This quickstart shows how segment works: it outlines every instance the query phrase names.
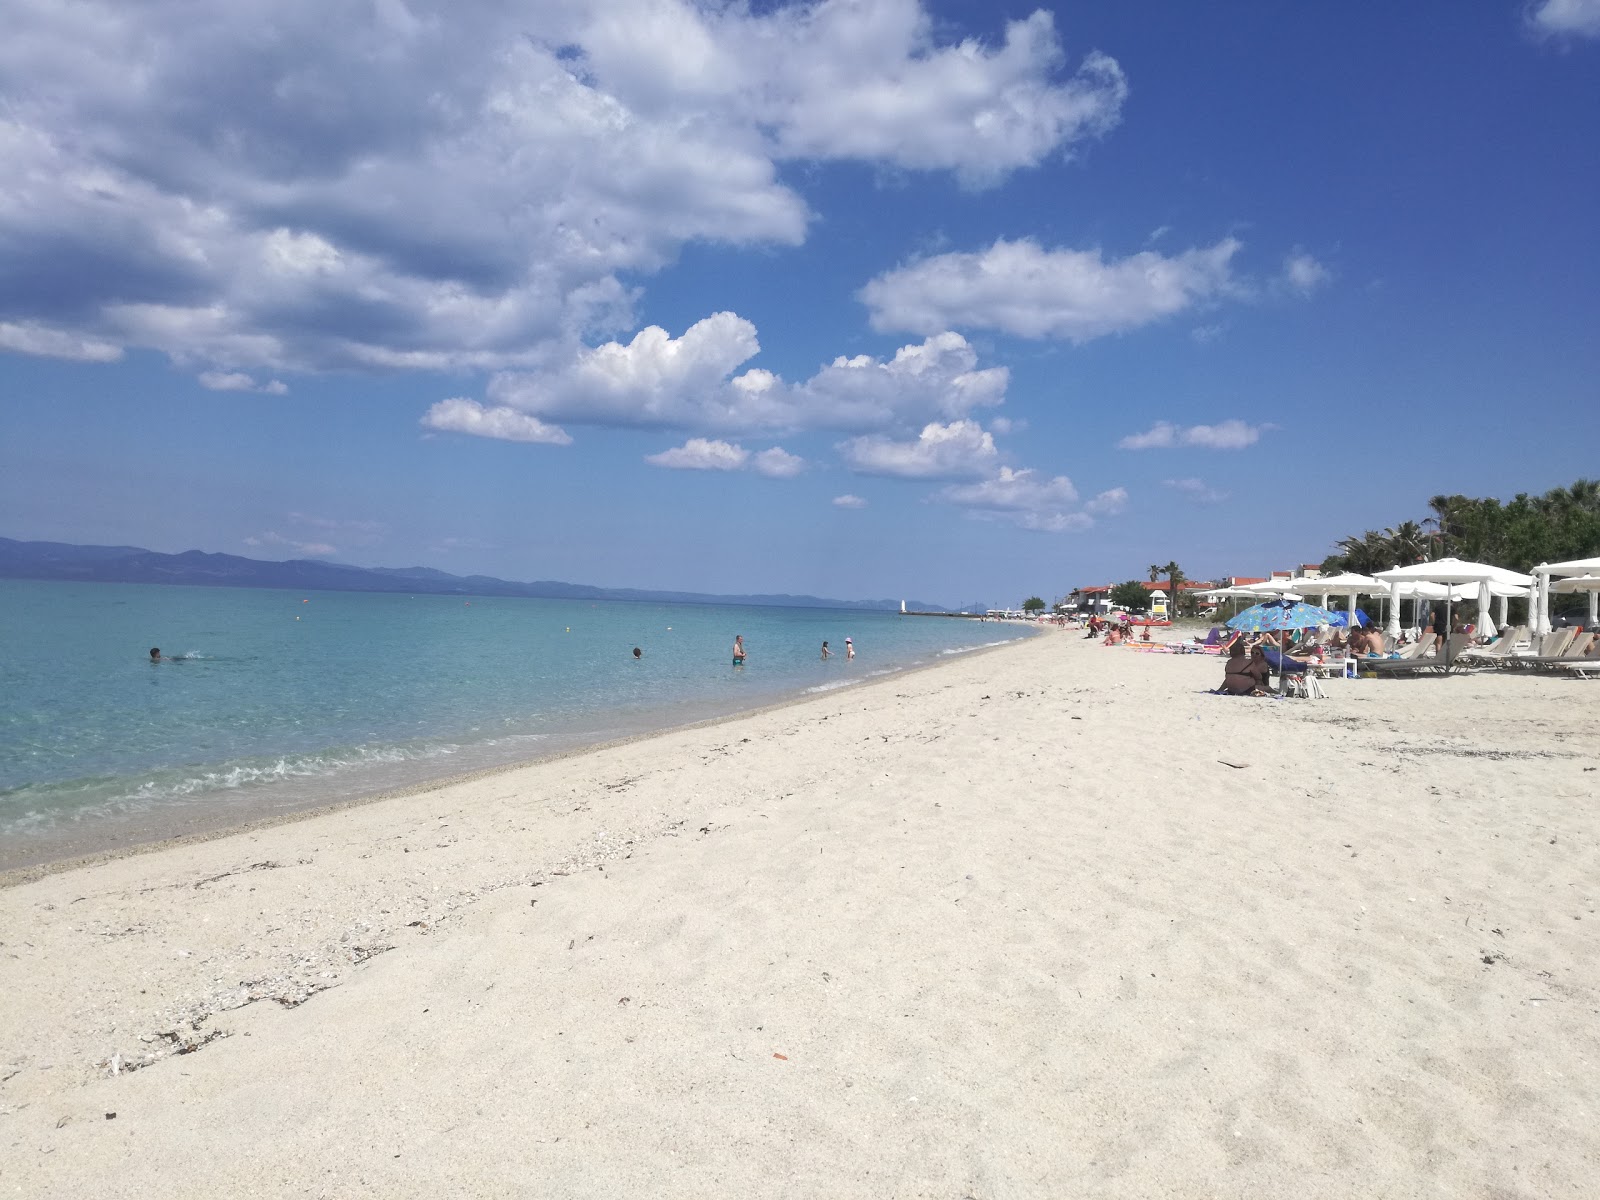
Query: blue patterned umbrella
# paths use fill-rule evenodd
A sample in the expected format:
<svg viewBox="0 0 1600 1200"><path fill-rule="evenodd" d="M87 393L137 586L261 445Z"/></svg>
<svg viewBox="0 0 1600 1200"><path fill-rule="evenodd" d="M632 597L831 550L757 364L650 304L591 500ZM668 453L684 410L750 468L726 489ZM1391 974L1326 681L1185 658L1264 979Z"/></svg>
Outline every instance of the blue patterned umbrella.
<svg viewBox="0 0 1600 1200"><path fill-rule="evenodd" d="M1329 610L1332 619L1329 623L1333 628L1344 628L1349 625L1351 614L1341 611ZM1355 623L1359 626L1366 626L1370 624L1370 620L1363 610L1357 608L1354 613Z"/></svg>
<svg viewBox="0 0 1600 1200"><path fill-rule="evenodd" d="M1336 616L1327 609L1297 601L1275 600L1262 603L1245 610L1226 622L1228 627L1245 632L1261 632L1312 628L1323 625L1334 625Z"/></svg>

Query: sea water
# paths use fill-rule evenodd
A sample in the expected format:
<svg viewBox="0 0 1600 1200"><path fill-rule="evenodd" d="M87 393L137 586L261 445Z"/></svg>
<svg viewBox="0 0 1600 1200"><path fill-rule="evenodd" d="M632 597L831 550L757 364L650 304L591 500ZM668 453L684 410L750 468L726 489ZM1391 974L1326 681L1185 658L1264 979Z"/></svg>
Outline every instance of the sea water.
<svg viewBox="0 0 1600 1200"><path fill-rule="evenodd" d="M827 690L1023 635L1018 626L851 610L238 589L150 585L0 581L0 627L6 634L0 669L0 865L39 855L26 846L70 827L82 849L84 831L134 815L170 832L201 810L223 824L364 795L756 707L796 695ZM731 662L734 635L742 635L749 656L741 668ZM845 658L847 636L858 649L854 662ZM832 659L819 656L823 639L831 643ZM153 645L170 661L150 662Z"/></svg>

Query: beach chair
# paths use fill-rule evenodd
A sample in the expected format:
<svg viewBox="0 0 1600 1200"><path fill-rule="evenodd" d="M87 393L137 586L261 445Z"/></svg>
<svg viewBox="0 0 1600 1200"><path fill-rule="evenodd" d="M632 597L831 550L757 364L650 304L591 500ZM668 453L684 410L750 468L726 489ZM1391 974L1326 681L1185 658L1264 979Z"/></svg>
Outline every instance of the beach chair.
<svg viewBox="0 0 1600 1200"><path fill-rule="evenodd" d="M1527 626L1519 626L1514 629L1505 629L1495 641L1482 647L1469 647L1460 654L1459 658L1465 665L1480 666L1503 666L1513 655L1517 644L1527 636Z"/></svg>
<svg viewBox="0 0 1600 1200"><path fill-rule="evenodd" d="M1378 676L1408 675L1429 671L1444 671L1455 655L1465 648L1471 639L1466 634L1452 634L1447 644L1449 654L1442 653L1427 657L1428 639L1421 639L1413 646L1422 648L1413 658L1362 660L1359 665L1361 670L1372 669Z"/></svg>
<svg viewBox="0 0 1600 1200"><path fill-rule="evenodd" d="M1538 653L1517 656L1510 661L1515 667L1535 669L1559 662L1568 657L1568 653L1577 643L1580 635L1578 629L1572 627L1552 631L1542 637ZM1585 641L1581 644L1586 648L1589 642Z"/></svg>
<svg viewBox="0 0 1600 1200"><path fill-rule="evenodd" d="M1575 632L1573 636L1565 640L1564 648L1552 655L1525 656L1519 660L1519 664L1539 668L1561 668L1564 664L1585 659L1596 635L1592 633Z"/></svg>
<svg viewBox="0 0 1600 1200"><path fill-rule="evenodd" d="M1587 655L1581 658L1565 660L1553 665L1555 669L1577 678L1593 678L1600 677L1600 653Z"/></svg>

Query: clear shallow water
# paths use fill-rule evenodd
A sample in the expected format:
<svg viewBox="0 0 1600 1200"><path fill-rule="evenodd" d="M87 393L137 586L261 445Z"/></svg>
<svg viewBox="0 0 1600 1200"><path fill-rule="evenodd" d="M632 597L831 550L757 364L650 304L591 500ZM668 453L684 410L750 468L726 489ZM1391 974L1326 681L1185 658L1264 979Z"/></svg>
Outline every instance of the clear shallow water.
<svg viewBox="0 0 1600 1200"><path fill-rule="evenodd" d="M0 664L0 838L24 839L138 814L155 819L188 806L227 806L238 819L345 798L735 711L937 660L943 655L1024 635L1016 626L834 610L335 593L0 580L0 627L6 632L6 658ZM749 658L742 670L730 666L733 635L743 633ZM153 644L180 661L149 663ZM854 664L843 658L846 635L858 645ZM837 656L819 661L824 637Z"/></svg>

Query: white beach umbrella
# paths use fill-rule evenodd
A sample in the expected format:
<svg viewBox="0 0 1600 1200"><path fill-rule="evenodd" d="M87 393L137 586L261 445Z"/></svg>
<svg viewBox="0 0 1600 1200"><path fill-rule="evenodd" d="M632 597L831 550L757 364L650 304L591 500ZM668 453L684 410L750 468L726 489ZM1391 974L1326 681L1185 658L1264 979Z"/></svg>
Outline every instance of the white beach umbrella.
<svg viewBox="0 0 1600 1200"><path fill-rule="evenodd" d="M1508 598L1523 598L1532 595L1532 587L1491 581L1488 585L1489 593L1498 601L1495 622L1503 628L1508 622Z"/></svg>
<svg viewBox="0 0 1600 1200"><path fill-rule="evenodd" d="M1388 592L1385 585L1370 577L1354 573L1344 573L1299 581L1300 591L1319 598L1319 603L1325 608L1328 595L1341 595L1347 598L1347 610L1353 619L1358 594L1383 595Z"/></svg>
<svg viewBox="0 0 1600 1200"><path fill-rule="evenodd" d="M1474 628L1475 635L1481 637L1492 637L1498 632L1491 614L1492 601L1491 582L1486 579L1479 584L1477 600L1478 613Z"/></svg>
<svg viewBox="0 0 1600 1200"><path fill-rule="evenodd" d="M1304 599L1297 586L1300 581L1285 579L1277 579L1255 584L1238 585L1244 594L1257 597L1278 597L1297 601Z"/></svg>
<svg viewBox="0 0 1600 1200"><path fill-rule="evenodd" d="M1588 596L1588 616L1585 627L1592 629L1600 622L1600 574L1586 574L1584 575L1561 578L1552 582L1551 591L1558 593L1567 593L1586 592Z"/></svg>
<svg viewBox="0 0 1600 1200"><path fill-rule="evenodd" d="M1554 563L1540 563L1533 572L1537 585L1534 599L1530 604L1530 625L1534 633L1541 634L1550 631L1549 602L1551 576L1567 577L1600 574L1600 556Z"/></svg>
<svg viewBox="0 0 1600 1200"><path fill-rule="evenodd" d="M1513 582L1526 578L1491 564L1468 562L1453 558L1445 558L1375 573L1377 578L1392 583L1425 582L1447 585L1467 584L1476 585L1480 601L1480 618L1487 616L1487 596L1481 586L1492 581ZM1445 666L1448 673L1450 641L1447 637L1444 646L1447 657ZM1446 595L1447 616L1453 596Z"/></svg>

